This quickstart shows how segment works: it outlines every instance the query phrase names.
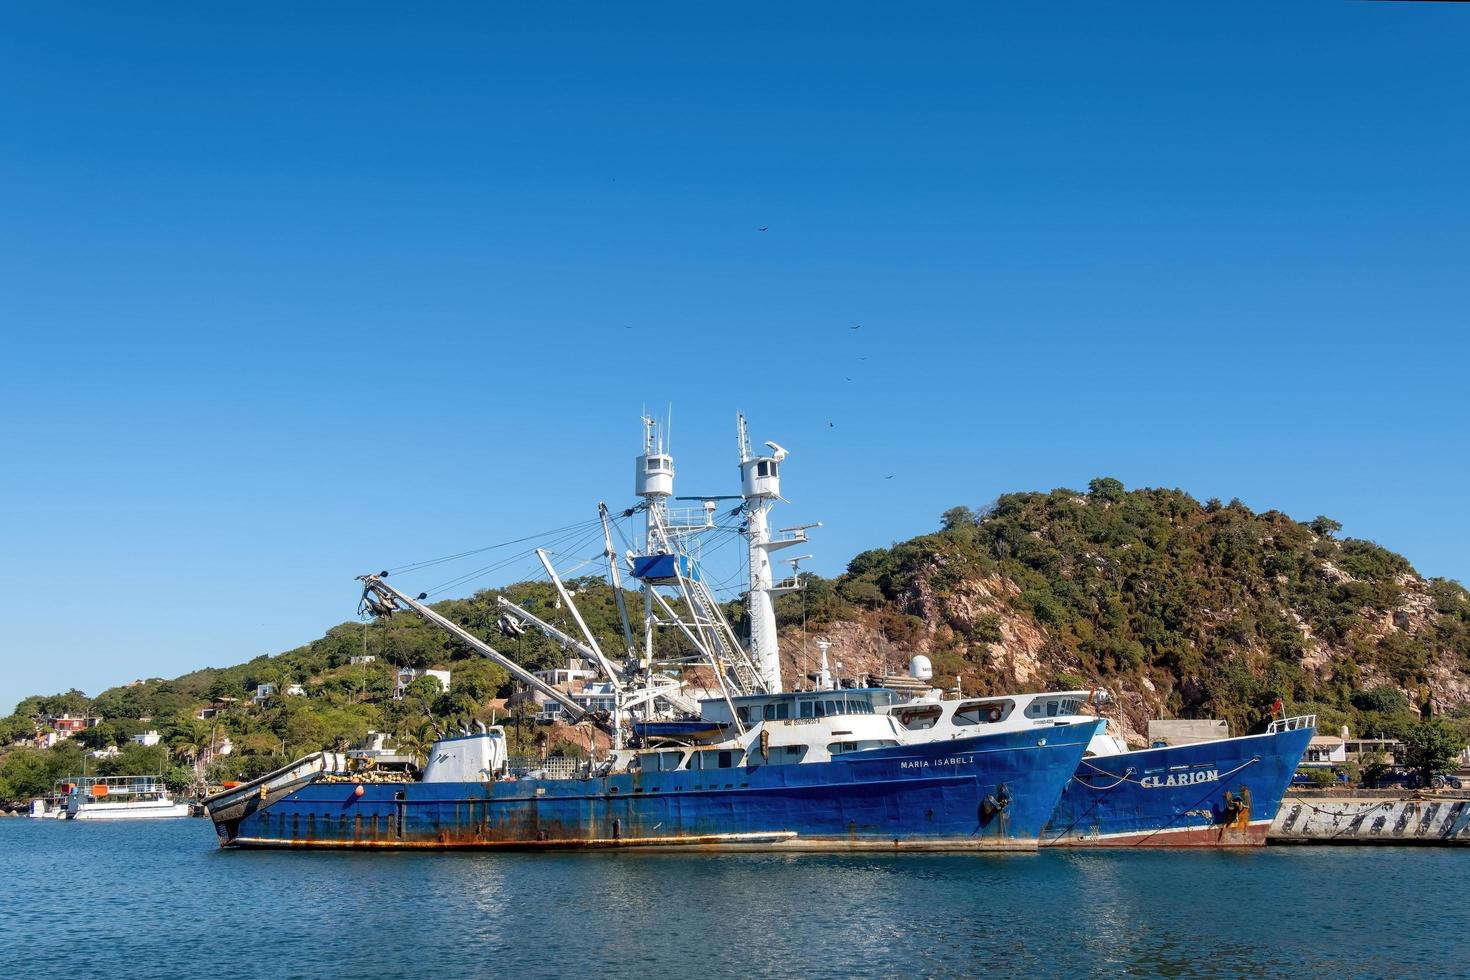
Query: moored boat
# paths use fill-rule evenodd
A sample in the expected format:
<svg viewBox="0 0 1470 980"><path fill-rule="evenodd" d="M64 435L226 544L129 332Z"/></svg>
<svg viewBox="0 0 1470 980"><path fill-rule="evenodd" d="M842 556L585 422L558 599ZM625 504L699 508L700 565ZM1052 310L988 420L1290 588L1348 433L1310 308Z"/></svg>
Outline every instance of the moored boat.
<svg viewBox="0 0 1470 980"><path fill-rule="evenodd" d="M149 819L188 817L191 811L188 803L175 802L160 779L155 776L123 776L89 777L69 777L57 783L57 794L46 799L33 802L32 816L84 820Z"/></svg>
<svg viewBox="0 0 1470 980"><path fill-rule="evenodd" d="M1097 727L1097 721L1054 725L1043 732L1006 732L949 741L908 741L887 716L863 710L865 692L819 692L826 716L801 715L812 694L789 693L772 697L791 705L793 717L758 723L737 739L697 746L617 751L607 763L566 778L520 778L506 766L504 733L498 729L436 741L421 779L378 781L372 772L351 772L341 758L324 753L206 801L222 844L235 847L430 848L696 847L807 850L1034 850L1049 814Z"/></svg>
<svg viewBox="0 0 1470 980"><path fill-rule="evenodd" d="M1084 757L1043 833L1043 846L1172 847L1232 847L1264 844L1269 829L1297 767L1315 731L1315 716L1305 715L1271 721L1265 733Z"/></svg>
<svg viewBox="0 0 1470 980"><path fill-rule="evenodd" d="M1274 719L1262 734L1132 749L1102 721L1042 834L1041 846L1164 846L1229 847L1261 844L1315 729L1315 715ZM1023 730L1061 720L1080 721L1105 702L1106 692L1079 690L945 699L936 697L899 701L887 708L905 729L941 741L988 730Z"/></svg>

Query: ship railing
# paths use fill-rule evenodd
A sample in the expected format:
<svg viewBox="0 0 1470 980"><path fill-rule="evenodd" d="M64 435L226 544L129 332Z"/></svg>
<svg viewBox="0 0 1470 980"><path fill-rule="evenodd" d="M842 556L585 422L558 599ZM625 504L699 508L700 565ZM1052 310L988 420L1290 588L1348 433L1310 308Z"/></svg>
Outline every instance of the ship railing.
<svg viewBox="0 0 1470 980"><path fill-rule="evenodd" d="M665 529L674 533L706 530L714 528L715 511L702 508L667 508L665 512Z"/></svg>
<svg viewBox="0 0 1470 980"><path fill-rule="evenodd" d="M1316 728L1317 718L1316 714L1309 714L1284 718L1272 721L1268 726L1267 733L1272 734L1286 731Z"/></svg>
<svg viewBox="0 0 1470 980"><path fill-rule="evenodd" d="M124 795L143 795L157 793L165 788L161 778L153 775L135 775L133 776L73 776L57 781L56 787L71 786L87 791L96 786L105 786L107 794Z"/></svg>
<svg viewBox="0 0 1470 980"><path fill-rule="evenodd" d="M544 759L538 756L512 756L507 759L509 775L517 778L571 779L580 777L586 773L586 764L584 760L572 757L551 756Z"/></svg>

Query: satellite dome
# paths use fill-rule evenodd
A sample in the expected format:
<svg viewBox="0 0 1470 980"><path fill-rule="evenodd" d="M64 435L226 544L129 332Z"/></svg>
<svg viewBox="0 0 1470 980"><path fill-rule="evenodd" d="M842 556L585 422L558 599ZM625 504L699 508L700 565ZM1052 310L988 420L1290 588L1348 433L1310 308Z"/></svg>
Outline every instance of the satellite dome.
<svg viewBox="0 0 1470 980"><path fill-rule="evenodd" d="M932 679L933 674L931 661L925 655L916 655L910 659L909 672L911 676L917 679L926 681Z"/></svg>

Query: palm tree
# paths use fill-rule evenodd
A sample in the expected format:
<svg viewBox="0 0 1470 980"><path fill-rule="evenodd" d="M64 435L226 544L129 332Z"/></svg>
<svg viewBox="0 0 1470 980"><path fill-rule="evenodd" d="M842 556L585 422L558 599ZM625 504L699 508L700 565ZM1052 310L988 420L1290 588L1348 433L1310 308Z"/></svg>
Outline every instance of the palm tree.
<svg viewBox="0 0 1470 980"><path fill-rule="evenodd" d="M416 729L410 726L406 725L397 732L396 739L397 749L402 754L408 755L417 766L423 766L429 750L434 740L430 725L426 723Z"/></svg>
<svg viewBox="0 0 1470 980"><path fill-rule="evenodd" d="M210 734L203 725L195 723L182 731L170 743L170 750L183 761L197 767L201 757L209 750L211 742Z"/></svg>

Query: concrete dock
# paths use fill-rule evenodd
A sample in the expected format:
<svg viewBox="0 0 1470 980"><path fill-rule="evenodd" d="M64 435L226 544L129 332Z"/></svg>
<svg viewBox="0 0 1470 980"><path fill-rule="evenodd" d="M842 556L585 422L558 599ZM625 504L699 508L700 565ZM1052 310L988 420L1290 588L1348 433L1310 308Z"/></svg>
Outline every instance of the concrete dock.
<svg viewBox="0 0 1470 980"><path fill-rule="evenodd" d="M1268 834L1269 844L1324 844L1443 845L1456 846L1470 844L1470 800L1461 796L1359 795L1312 796L1293 794L1284 799Z"/></svg>

